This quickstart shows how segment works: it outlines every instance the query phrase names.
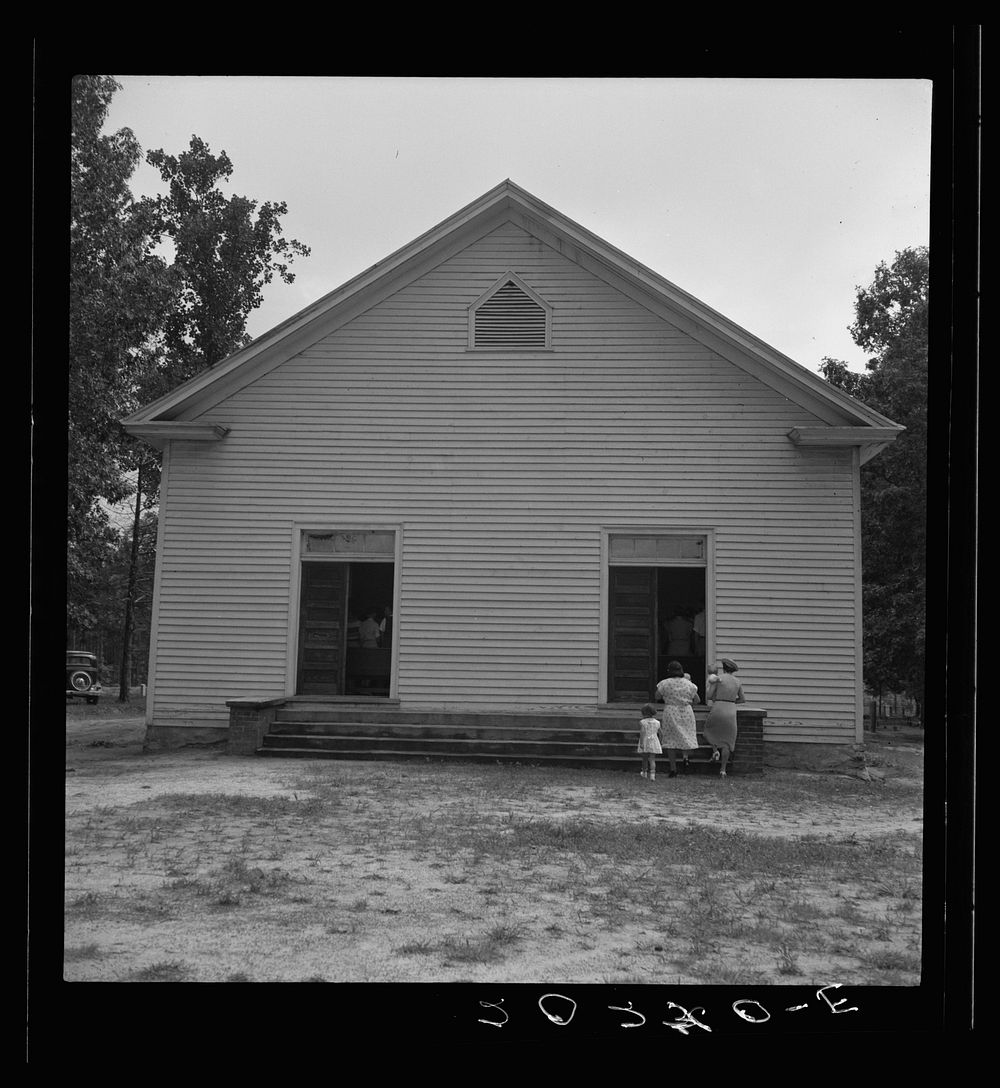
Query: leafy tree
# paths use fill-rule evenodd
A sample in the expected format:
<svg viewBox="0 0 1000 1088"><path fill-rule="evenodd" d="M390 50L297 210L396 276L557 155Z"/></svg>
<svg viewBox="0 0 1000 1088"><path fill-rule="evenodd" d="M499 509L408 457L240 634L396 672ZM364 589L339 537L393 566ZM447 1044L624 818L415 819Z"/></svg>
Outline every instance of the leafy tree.
<svg viewBox="0 0 1000 1088"><path fill-rule="evenodd" d="M142 402L151 401L249 342L246 325L250 312L262 303L262 289L277 275L288 285L295 280L288 267L296 255L309 256L309 247L281 236L280 217L288 211L285 203L257 202L235 194L227 198L217 186L230 178L234 167L225 152L215 157L203 140L193 135L188 151L174 157L161 150L148 152L147 161L157 168L169 188L168 194L141 200L134 211L136 219L158 244L167 239L172 244L173 258L169 271L178 293L176 306L164 317L160 350L148 352L137 386ZM160 476L159 454L134 441L123 452L123 458L136 475L130 563L122 631L119 701L127 701L137 599L143 511L155 505Z"/></svg>
<svg viewBox="0 0 1000 1088"><path fill-rule="evenodd" d="M118 420L249 342L245 323L275 275L291 284L290 262L310 249L281 235L280 220L287 205L224 195L218 186L229 179L234 167L225 152L216 157L197 136L177 158L155 150L146 157L169 185L169 195L135 201L128 183L143 154L130 129L103 134L110 101L120 85L107 76L79 76L73 80L71 152L71 311L68 377L69 385L68 624L77 633L105 625L108 593L124 608L120 698L126 701L132 639L141 600L145 550L153 545L147 513L156 505L160 467L158 455L124 433ZM129 498L133 508L132 531L120 536L110 524L105 507ZM127 574L120 578L121 546L128 548ZM173 248L170 263L160 254Z"/></svg>
<svg viewBox="0 0 1000 1088"><path fill-rule="evenodd" d="M281 234L280 217L288 211L285 203L257 202L239 195L225 196L218 186L233 174L233 165L224 151L216 157L202 140L193 135L188 151L173 157L160 150L148 152L147 162L157 168L169 188L168 194L143 201L157 239L169 238L174 250L173 269L181 288L180 304L166 321L164 342L168 354L170 374L175 379L185 379L219 361L250 341L245 327L249 314L262 303L262 290L277 274L287 285L295 281L288 267L296 255L307 256L311 250L296 240L286 240Z"/></svg>
<svg viewBox="0 0 1000 1088"><path fill-rule="evenodd" d="M119 85L107 76L77 76L72 83L71 125L70 302L68 373L68 622L84 630L96 621L93 598L101 567L115 538L100 500L115 503L126 497L130 488L116 452L125 437L118 419L134 407L135 378L145 350L161 326L175 291L163 260L152 253L152 238L141 215L137 215L128 182L142 155L130 129L101 135L110 102Z"/></svg>
<svg viewBox="0 0 1000 1088"><path fill-rule="evenodd" d="M827 380L907 429L890 445L861 469L865 680L872 689L894 691L922 698L925 656L927 381L928 288L929 254L925 246L898 251L891 265L880 264L869 287L857 289L852 337L859 346L871 353L864 373L851 372L843 362L826 357L820 368Z"/></svg>

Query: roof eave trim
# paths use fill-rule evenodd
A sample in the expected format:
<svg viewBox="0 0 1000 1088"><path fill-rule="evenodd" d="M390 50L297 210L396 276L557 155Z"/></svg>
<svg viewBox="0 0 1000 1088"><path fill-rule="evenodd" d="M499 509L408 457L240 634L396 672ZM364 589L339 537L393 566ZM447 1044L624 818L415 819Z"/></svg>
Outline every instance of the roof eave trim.
<svg viewBox="0 0 1000 1088"><path fill-rule="evenodd" d="M219 424L176 421L141 422L135 423L124 420L123 425L127 433L140 438L161 450L167 441L176 440L206 442L219 441L229 433L230 428Z"/></svg>
<svg viewBox="0 0 1000 1088"><path fill-rule="evenodd" d="M796 446L827 447L866 446L874 443L881 447L892 442L906 429L901 426L895 425L890 427L859 426L829 426L825 427L805 426L792 428L788 433L788 437Z"/></svg>

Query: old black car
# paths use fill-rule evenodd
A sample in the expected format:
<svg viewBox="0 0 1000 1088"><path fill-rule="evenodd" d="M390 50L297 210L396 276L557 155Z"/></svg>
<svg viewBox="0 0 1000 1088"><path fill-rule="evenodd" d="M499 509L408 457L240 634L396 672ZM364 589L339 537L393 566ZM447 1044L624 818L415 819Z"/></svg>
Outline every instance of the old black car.
<svg viewBox="0 0 1000 1088"><path fill-rule="evenodd" d="M75 697L85 698L88 703L97 704L101 693L100 672L96 655L88 652L80 651L68 651L66 657L66 695L68 699Z"/></svg>

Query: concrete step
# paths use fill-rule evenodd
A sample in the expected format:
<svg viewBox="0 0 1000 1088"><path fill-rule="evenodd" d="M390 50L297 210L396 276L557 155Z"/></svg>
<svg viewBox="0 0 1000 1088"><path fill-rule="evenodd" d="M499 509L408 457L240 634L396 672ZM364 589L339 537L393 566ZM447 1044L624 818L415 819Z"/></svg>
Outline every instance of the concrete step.
<svg viewBox="0 0 1000 1088"><path fill-rule="evenodd" d="M634 751L626 755L615 755L601 751L590 754L572 754L547 750L526 751L522 746L491 753L474 746L458 750L439 750L375 746L367 739L361 744L339 748L319 747L294 743L300 738L285 738L285 744L262 747L257 754L270 758L336 759L358 761L413 761L543 765L614 770L639 773L639 756ZM710 761L710 755L692 753L687 771L679 769L678 774L717 774L718 764ZM657 761L658 777L666 777L670 769L664 756ZM739 772L735 758L730 761L730 770Z"/></svg>
<svg viewBox="0 0 1000 1088"><path fill-rule="evenodd" d="M597 744L636 744L637 730L601 728L559 728L525 724L475 725L461 719L449 724L415 724L410 721L393 723L347 719L338 721L316 720L287 720L278 717L271 725L269 735L273 736L384 737L433 740L450 738L488 742L539 742Z"/></svg>
<svg viewBox="0 0 1000 1088"><path fill-rule="evenodd" d="M401 736L398 731L390 735L367 734L359 736L346 733L339 735L316 734L296 735L270 735L263 737L263 750L287 747L290 743L296 747L335 752L367 746L374 751L390 750L421 754L474 752L489 756L519 753L528 761L535 756L593 756L597 755L628 758L637 757L635 742L601 742L597 743L558 741L547 738L506 740L497 738L440 736Z"/></svg>
<svg viewBox="0 0 1000 1088"><path fill-rule="evenodd" d="M639 764L636 730L564 729L542 729L529 727L448 725L440 726L345 722L275 722L257 752L263 756L300 756L309 758L354 759L457 759L502 762L599 766L628 770ZM712 750L699 736L702 746L688 754L692 768L711 765ZM665 767L667 763L665 754L658 761Z"/></svg>
<svg viewBox="0 0 1000 1088"><path fill-rule="evenodd" d="M604 710L586 713L558 712L510 712L402 711L397 708L376 708L359 705L322 705L289 703L275 711L275 723L365 723L418 725L440 727L458 725L477 728L502 726L532 730L543 729L604 729L621 730L637 733L637 725L640 715L638 709Z"/></svg>

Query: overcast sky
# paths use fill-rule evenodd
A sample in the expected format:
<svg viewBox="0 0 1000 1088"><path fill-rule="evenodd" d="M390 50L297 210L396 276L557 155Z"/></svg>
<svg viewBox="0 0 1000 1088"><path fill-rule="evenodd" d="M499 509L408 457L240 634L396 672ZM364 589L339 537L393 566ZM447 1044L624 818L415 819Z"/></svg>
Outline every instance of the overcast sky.
<svg viewBox="0 0 1000 1088"><path fill-rule="evenodd" d="M295 261L295 284L272 283L247 328L256 337L420 235L505 179L512 181L811 370L828 355L863 370L865 357L849 336L856 286L870 283L877 265L905 247L928 244L931 82L901 79L648 79L128 76L112 102L106 128L131 127L144 151L182 152L196 133L215 154L225 150L235 167L226 191L262 201L285 201L284 234L311 246L312 256ZM158 174L143 164L132 179L137 194L163 191Z"/></svg>

